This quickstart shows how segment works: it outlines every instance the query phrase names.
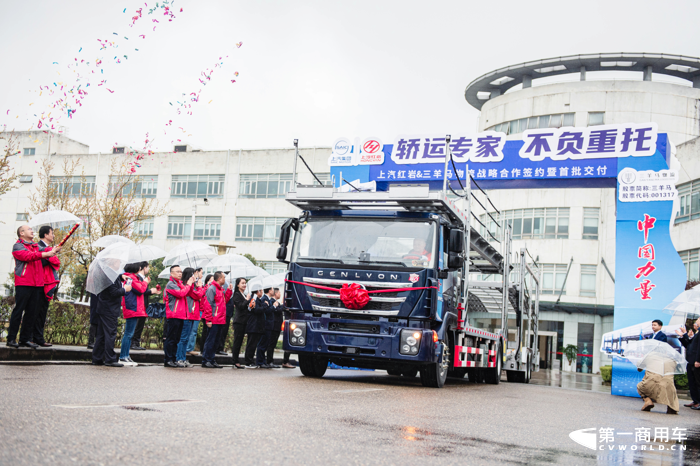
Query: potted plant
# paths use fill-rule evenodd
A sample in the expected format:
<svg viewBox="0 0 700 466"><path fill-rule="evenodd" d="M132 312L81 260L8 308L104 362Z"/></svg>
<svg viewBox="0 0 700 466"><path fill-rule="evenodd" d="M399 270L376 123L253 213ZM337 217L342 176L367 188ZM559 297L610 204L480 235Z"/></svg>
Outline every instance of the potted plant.
<svg viewBox="0 0 700 466"><path fill-rule="evenodd" d="M575 362L577 357L578 351L578 346L573 344L569 344L564 347L559 347L559 351L565 356L571 367L571 371L575 373Z"/></svg>

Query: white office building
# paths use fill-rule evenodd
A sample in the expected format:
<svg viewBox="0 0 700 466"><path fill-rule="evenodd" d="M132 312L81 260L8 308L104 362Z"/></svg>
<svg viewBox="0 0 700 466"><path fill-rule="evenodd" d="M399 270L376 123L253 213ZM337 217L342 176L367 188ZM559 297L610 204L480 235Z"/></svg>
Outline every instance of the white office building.
<svg viewBox="0 0 700 466"><path fill-rule="evenodd" d="M138 173L141 182L135 186L139 197L156 199L167 204L168 215L139 223L136 227L137 232L147 237L146 242L168 250L185 240L196 240L211 244L222 243L236 247L229 252L252 254L271 274L283 271L287 267L275 259L280 226L287 218L299 216L298 210L283 199L292 184L294 148L249 150L194 151L188 146L174 146L174 153L157 153L142 160ZM0 283L5 283L12 268L11 248L16 239L16 228L28 220L29 196L38 180L38 172L44 159L50 157L55 166L56 181L69 185L72 190L88 189L102 192L109 183L111 162L114 158L124 158L124 148L116 147L109 154L91 153L88 147L61 134L34 131L15 133L19 155L13 158L15 173L20 174L19 187L0 198L0 243L6 253L0 257ZM330 148L300 148L300 153L322 182L330 182L330 172L327 162ZM75 176L73 180L64 180L61 172L65 158L79 159L85 178ZM300 161L298 179L303 184L317 183Z"/></svg>
<svg viewBox="0 0 700 466"><path fill-rule="evenodd" d="M483 75L467 85L465 99L480 111L479 130L503 131L511 139L519 139L526 129L571 126L581 127L610 124L655 122L675 146L680 164L679 209L672 232L673 241L685 263L690 279L698 280L700 193L700 59L661 54L619 54L578 55L540 60L506 67ZM601 334L613 330L614 297L616 196L615 189L563 189L491 190L487 193L503 215L513 225L515 250L526 244L541 265L543 276L540 323L540 357L543 367L552 367L553 352L562 346L576 343L580 354L591 354L593 359L578 356L576 371L597 372L609 359L599 353ZM607 79L594 76L599 71L618 71L623 78ZM553 76L573 75L580 77L578 81L558 82ZM655 82L654 76L675 76L677 83ZM485 224L494 223L486 216L481 216ZM564 369L570 368L564 359Z"/></svg>

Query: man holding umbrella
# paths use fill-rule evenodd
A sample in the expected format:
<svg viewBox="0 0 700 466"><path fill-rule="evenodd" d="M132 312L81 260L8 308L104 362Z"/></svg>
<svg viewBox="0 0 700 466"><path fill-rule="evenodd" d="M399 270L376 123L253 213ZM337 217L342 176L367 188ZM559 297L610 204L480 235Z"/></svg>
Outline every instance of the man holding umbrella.
<svg viewBox="0 0 700 466"><path fill-rule="evenodd" d="M675 331L680 336L679 340L686 349L685 356L687 363L686 370L690 395L692 399L692 403L683 405L696 410L700 410L700 340L697 336L691 336L683 326ZM694 325L696 333L700 327L700 318L698 318Z"/></svg>
<svg viewBox="0 0 700 466"><path fill-rule="evenodd" d="M36 316L44 296L44 273L41 260L54 256L61 251L61 246L48 251L40 251L39 245L33 242L34 230L28 225L22 225L17 230L18 239L13 248L12 254L15 261L14 279L15 285L15 307L11 315L7 338L7 346L16 348L23 346L36 349L38 346L32 340ZM21 324L19 343L14 341Z"/></svg>
<svg viewBox="0 0 700 466"><path fill-rule="evenodd" d="M44 336L44 329L50 301L55 298L59 283L58 274L61 264L60 259L56 256L41 260L42 264L44 279L44 299L40 299L40 305L37 312L33 334L33 339L34 343L42 347L51 347L52 345L46 342ZM54 230L51 226L45 225L39 229L39 250L43 252L47 251L51 251L54 240Z"/></svg>

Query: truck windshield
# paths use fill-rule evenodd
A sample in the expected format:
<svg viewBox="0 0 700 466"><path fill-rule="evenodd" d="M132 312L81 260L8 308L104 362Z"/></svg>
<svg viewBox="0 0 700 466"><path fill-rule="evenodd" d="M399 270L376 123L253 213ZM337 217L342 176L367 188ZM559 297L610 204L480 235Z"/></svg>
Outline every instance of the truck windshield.
<svg viewBox="0 0 700 466"><path fill-rule="evenodd" d="M392 266L430 268L434 265L435 223L427 221L394 221L363 219L310 219L301 225L296 235L292 257L293 262L317 261L329 264L333 263L359 265L367 263Z"/></svg>

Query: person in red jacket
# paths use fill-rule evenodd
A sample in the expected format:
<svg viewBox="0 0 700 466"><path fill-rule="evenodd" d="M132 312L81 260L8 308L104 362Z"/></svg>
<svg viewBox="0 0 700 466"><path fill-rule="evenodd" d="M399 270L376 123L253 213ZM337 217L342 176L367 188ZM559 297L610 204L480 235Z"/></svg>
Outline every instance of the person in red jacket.
<svg viewBox="0 0 700 466"><path fill-rule="evenodd" d="M205 296L206 290L203 285L201 269L195 270L194 268L188 267L183 271L182 280L186 282L191 276L195 279L186 298L187 302L187 315L183 324L183 328L176 352L176 361L186 367L193 366L186 360L186 351L194 325L199 323L200 318L200 302Z"/></svg>
<svg viewBox="0 0 700 466"><path fill-rule="evenodd" d="M209 330L202 354L203 361L201 367L210 368L223 368L215 360L215 353L218 333L226 323L226 300L227 290L224 288L225 284L225 274L222 272L215 272L213 281L206 291L206 296L209 306L203 313L206 324Z"/></svg>
<svg viewBox="0 0 700 466"><path fill-rule="evenodd" d="M20 346L30 347L35 349L39 346L32 342L36 314L44 295L44 273L41 260L52 257L60 252L60 246L49 251L40 252L38 244L33 242L34 230L28 225L22 225L17 230L18 241L14 244L12 254L15 261L14 279L15 289L15 307L12 312L7 337L7 346L16 348ZM20 330L19 343L14 340Z"/></svg>
<svg viewBox="0 0 700 466"><path fill-rule="evenodd" d="M127 264L124 268L125 273L122 275L125 281L132 286L131 291L125 294L121 300L123 316L126 322L120 352L120 362L126 366L136 366L137 364L130 358L131 340L135 331L139 318L147 317L146 308L146 300L149 295L161 293L155 288L148 289L150 278L142 279L141 274L143 271L142 261L137 263Z"/></svg>
<svg viewBox="0 0 700 466"><path fill-rule="evenodd" d="M166 336L164 344L164 352L165 358L164 363L165 367L178 368L185 366L177 363L176 358L177 345L180 340L184 323L187 318L187 296L194 281L194 277L190 277L186 284L181 281L182 275L182 270L179 265L175 265L170 268L171 277L163 296L166 308Z"/></svg>
<svg viewBox="0 0 700 466"><path fill-rule="evenodd" d="M42 259L42 263L44 282L44 298L39 301L40 302L35 319L33 334L33 339L34 343L42 347L49 347L53 346L45 341L44 334L44 329L50 301L55 298L59 283L59 271L61 264L60 260L56 255L48 258ZM39 230L39 236L40 240L38 244L40 252L51 251L54 240L54 228L44 225Z"/></svg>

